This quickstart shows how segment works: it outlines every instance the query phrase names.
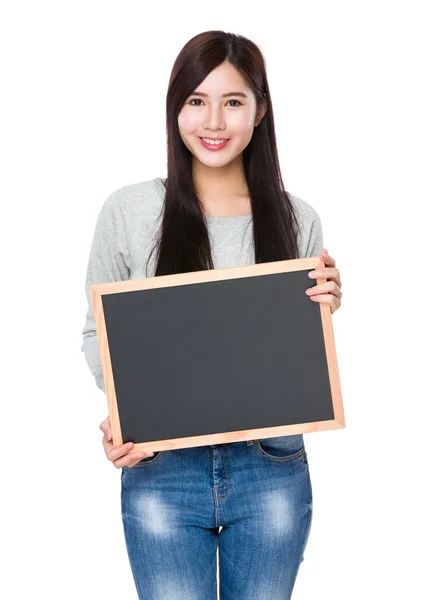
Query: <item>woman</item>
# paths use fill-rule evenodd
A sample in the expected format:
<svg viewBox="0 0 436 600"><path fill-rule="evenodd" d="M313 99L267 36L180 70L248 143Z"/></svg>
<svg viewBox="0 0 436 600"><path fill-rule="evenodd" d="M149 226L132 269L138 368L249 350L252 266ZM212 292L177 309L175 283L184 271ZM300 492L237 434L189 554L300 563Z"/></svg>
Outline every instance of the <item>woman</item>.
<svg viewBox="0 0 436 600"><path fill-rule="evenodd" d="M328 279L326 283L310 288L309 301L329 303L332 313L339 308L342 297L340 275L333 260L322 247L322 230L318 213L306 202L284 191L277 153L272 106L262 54L256 45L245 37L214 30L193 37L181 51L172 69L167 98L168 176L122 187L107 198L98 217L88 266L86 286L89 307L83 334L83 351L100 390L104 387L89 288L91 284L306 257L319 255L326 267L310 274ZM133 452L131 443L114 449L108 417L100 426L106 456L121 472L122 517L128 554L139 598L150 600L177 598L211 600L217 597L217 548L219 552L219 597L223 599L254 600L263 598L289 600L311 528L312 494L308 463L302 434L150 453Z"/></svg>

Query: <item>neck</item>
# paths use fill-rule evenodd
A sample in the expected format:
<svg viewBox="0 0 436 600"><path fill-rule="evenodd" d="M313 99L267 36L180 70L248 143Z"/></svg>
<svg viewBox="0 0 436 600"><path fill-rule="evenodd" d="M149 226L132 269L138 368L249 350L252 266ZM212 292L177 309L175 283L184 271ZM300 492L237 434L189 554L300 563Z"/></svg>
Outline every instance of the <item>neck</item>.
<svg viewBox="0 0 436 600"><path fill-rule="evenodd" d="M195 187L199 195L218 202L232 196L242 195L246 196L248 193L248 188L242 162L242 153L237 159L222 167L209 167L201 163L197 160L193 159L193 178Z"/></svg>
<svg viewBox="0 0 436 600"><path fill-rule="evenodd" d="M234 161L222 167L208 167L194 158L193 161L193 177L195 188L203 206L203 212L207 214L237 214L241 212L250 212L249 204L247 206L247 198L249 198L249 193L242 161L242 152Z"/></svg>

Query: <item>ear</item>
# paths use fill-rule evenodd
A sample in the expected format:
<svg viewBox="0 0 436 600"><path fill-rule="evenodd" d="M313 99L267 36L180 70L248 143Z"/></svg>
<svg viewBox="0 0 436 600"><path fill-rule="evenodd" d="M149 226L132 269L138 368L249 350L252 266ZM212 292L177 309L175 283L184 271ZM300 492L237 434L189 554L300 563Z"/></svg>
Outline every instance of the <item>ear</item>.
<svg viewBox="0 0 436 600"><path fill-rule="evenodd" d="M262 105L257 112L254 126L257 127L260 123L262 119L267 111L267 107L266 103Z"/></svg>

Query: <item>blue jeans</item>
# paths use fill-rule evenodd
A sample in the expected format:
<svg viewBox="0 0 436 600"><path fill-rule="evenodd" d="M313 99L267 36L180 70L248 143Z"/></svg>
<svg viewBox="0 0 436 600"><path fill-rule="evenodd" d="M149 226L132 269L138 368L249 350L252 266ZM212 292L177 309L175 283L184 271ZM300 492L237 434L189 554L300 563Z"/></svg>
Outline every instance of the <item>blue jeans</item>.
<svg viewBox="0 0 436 600"><path fill-rule="evenodd" d="M312 489L307 458L302 435L288 436L156 452L153 457L146 458L131 468L123 466L121 476L121 499L123 527L131 569L140 600L229 600L289 600L309 536L312 517ZM219 556L219 597L217 593L217 549Z"/></svg>

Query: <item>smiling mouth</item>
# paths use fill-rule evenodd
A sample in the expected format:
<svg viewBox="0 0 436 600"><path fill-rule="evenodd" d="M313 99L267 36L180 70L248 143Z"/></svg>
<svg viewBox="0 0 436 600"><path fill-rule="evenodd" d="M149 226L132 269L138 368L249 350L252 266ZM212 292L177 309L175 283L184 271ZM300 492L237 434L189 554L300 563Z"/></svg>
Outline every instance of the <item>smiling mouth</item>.
<svg viewBox="0 0 436 600"><path fill-rule="evenodd" d="M207 142L204 138L200 137L199 138L199 139L205 147L211 150L219 149L224 147L228 142L231 138L225 139L223 137L223 142L221 143L211 143ZM211 140L214 138L205 138Z"/></svg>

